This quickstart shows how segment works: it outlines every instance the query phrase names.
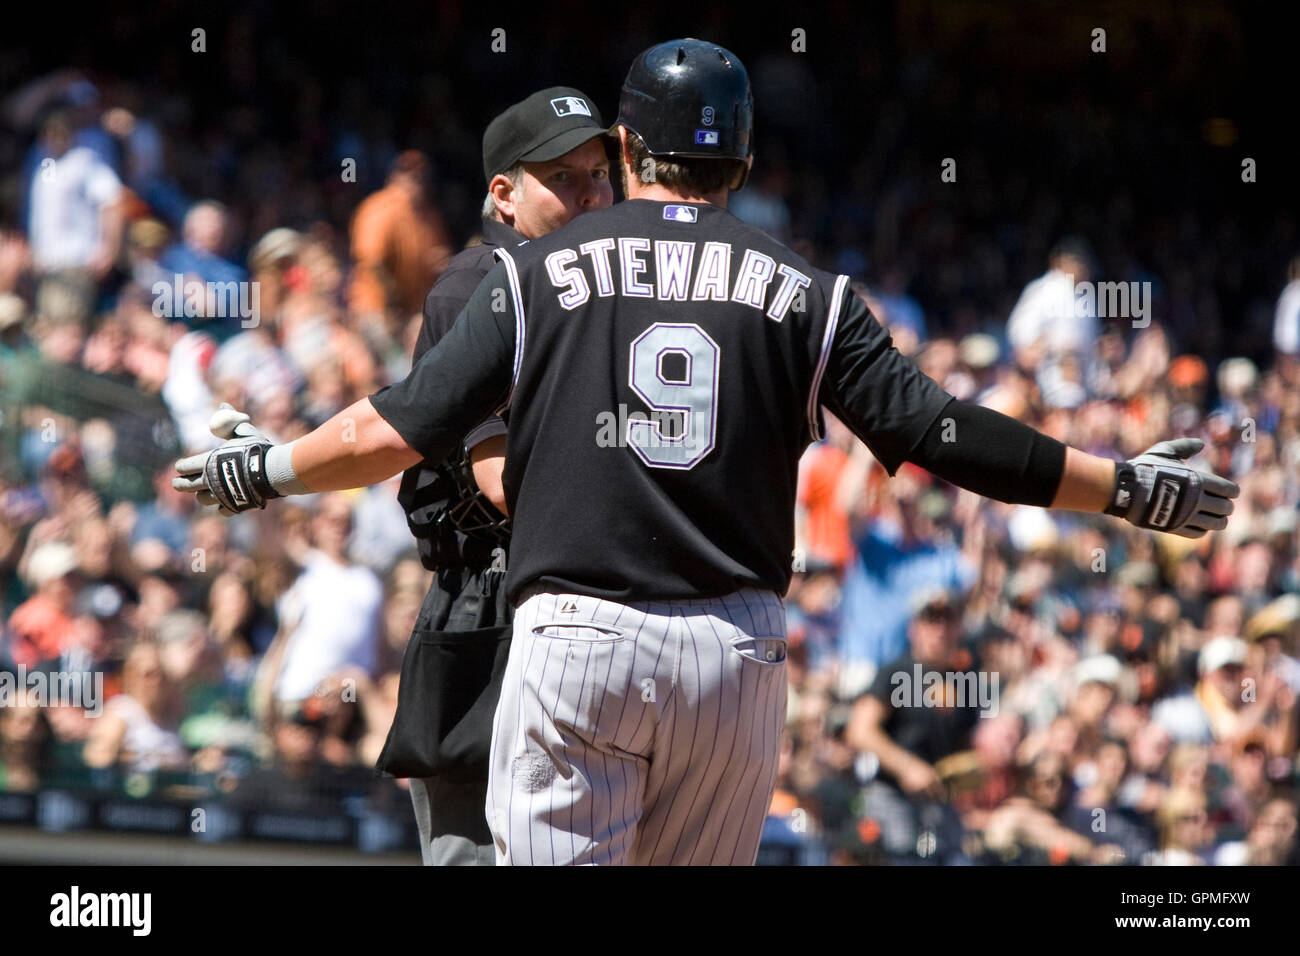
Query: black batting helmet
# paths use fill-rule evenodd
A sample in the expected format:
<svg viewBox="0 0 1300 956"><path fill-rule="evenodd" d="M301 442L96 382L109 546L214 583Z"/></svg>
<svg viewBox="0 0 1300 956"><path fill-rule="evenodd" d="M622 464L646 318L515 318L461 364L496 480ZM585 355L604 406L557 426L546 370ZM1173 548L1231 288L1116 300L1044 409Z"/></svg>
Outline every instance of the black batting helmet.
<svg viewBox="0 0 1300 956"><path fill-rule="evenodd" d="M636 133L652 156L731 159L744 162L745 171L734 188L741 189L753 160L752 147L753 98L746 68L733 53L714 43L688 38L658 44L641 53L632 64L622 89L617 123Z"/></svg>

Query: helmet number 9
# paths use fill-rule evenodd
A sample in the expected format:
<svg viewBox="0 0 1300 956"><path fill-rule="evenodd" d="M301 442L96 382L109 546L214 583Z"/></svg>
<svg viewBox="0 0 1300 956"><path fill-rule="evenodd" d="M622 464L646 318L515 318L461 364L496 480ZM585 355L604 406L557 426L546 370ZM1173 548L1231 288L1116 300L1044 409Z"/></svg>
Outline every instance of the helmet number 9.
<svg viewBox="0 0 1300 956"><path fill-rule="evenodd" d="M714 109L712 106L704 106L701 115L701 121L704 126L711 126L713 123L715 118Z"/></svg>
<svg viewBox="0 0 1300 956"><path fill-rule="evenodd" d="M696 324L655 323L634 340L630 350L630 387L650 408L650 416L637 412L628 414L626 442L647 465L654 467L690 470L715 448L717 388L720 350L716 343ZM674 359L672 372L665 367L670 356Z"/></svg>

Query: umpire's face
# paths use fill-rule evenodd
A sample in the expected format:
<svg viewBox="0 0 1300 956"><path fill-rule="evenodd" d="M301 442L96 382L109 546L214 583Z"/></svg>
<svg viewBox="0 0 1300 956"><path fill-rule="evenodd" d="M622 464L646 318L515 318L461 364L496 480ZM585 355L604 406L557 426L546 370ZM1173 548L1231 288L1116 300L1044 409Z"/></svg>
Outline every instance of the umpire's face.
<svg viewBox="0 0 1300 956"><path fill-rule="evenodd" d="M598 136L554 160L535 163L523 163L524 173L519 182L514 184L507 203L501 203L503 213L513 216L515 229L526 238L535 239L563 226L580 214L609 207L614 202L610 176L610 162L602 141Z"/></svg>

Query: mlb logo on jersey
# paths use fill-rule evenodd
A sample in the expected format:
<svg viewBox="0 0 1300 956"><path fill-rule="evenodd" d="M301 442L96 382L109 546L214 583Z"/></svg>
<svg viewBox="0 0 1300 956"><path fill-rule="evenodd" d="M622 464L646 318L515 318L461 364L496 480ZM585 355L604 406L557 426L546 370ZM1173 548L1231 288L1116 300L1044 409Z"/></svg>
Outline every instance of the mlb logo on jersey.
<svg viewBox="0 0 1300 956"><path fill-rule="evenodd" d="M703 129L697 129L695 133L695 144L717 146L719 143L719 132L715 130Z"/></svg>
<svg viewBox="0 0 1300 956"><path fill-rule="evenodd" d="M667 205L663 211L663 219L668 220L682 222L693 223L697 221L698 211L697 207L681 205Z"/></svg>
<svg viewBox="0 0 1300 956"><path fill-rule="evenodd" d="M550 102L558 117L563 117L575 115L580 115L589 117L592 115L589 107L582 98L574 96L554 98Z"/></svg>

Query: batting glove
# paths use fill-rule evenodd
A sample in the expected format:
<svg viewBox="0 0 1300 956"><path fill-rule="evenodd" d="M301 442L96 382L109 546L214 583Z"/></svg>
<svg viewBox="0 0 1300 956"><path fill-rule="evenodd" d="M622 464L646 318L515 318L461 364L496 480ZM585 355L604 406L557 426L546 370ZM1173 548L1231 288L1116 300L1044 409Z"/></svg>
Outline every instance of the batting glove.
<svg viewBox="0 0 1300 956"><path fill-rule="evenodd" d="M1219 476L1193 468L1183 461L1199 452L1204 444L1200 439L1183 438L1156 443L1137 458L1117 465L1114 493L1105 513L1123 518L1138 527L1173 533L1190 538L1202 537L1207 531L1223 529L1234 507L1232 500L1241 491L1236 484Z"/></svg>
<svg viewBox="0 0 1300 956"><path fill-rule="evenodd" d="M201 453L180 460L175 464L179 476L171 482L176 490L195 494L199 503L205 505L218 505L222 514L232 515L256 508L265 508L267 500L283 496L271 486L266 474L265 457L273 443L253 427L249 416L224 403L210 419L210 432L226 442L215 450Z"/></svg>

